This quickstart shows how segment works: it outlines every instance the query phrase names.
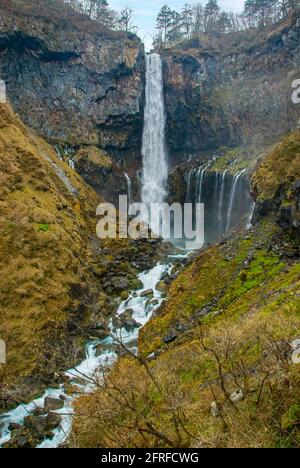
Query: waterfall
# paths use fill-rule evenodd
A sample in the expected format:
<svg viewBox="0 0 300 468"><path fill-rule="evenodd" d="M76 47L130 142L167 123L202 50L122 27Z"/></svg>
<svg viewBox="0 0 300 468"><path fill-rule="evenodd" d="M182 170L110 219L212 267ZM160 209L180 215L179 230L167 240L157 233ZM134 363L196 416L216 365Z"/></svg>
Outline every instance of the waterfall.
<svg viewBox="0 0 300 468"><path fill-rule="evenodd" d="M224 206L224 202L225 184L225 180L228 169L226 169L222 174L221 188L220 195L218 210L218 215L219 231L221 232L222 215L222 211Z"/></svg>
<svg viewBox="0 0 300 468"><path fill-rule="evenodd" d="M124 173L125 179L126 177L127 187L128 204L128 207L130 207L132 203L132 185L131 180L128 174L126 173Z"/></svg>
<svg viewBox="0 0 300 468"><path fill-rule="evenodd" d="M163 203L167 194L168 164L165 143L165 125L166 121L164 103L162 63L159 55L154 53L146 56L146 99L142 148L143 167L142 180L142 202L148 205L152 203Z"/></svg>
<svg viewBox="0 0 300 468"><path fill-rule="evenodd" d="M243 170L241 171L240 171L234 176L233 181L230 197L229 207L228 211L227 220L226 231L229 231L231 225L231 221L234 203L236 196L237 191L238 183L241 177L246 171L247 170Z"/></svg>
<svg viewBox="0 0 300 468"><path fill-rule="evenodd" d="M205 173L207 166L205 165L199 168L197 172L196 183L196 202L200 203L202 200L203 189L203 185Z"/></svg>
<svg viewBox="0 0 300 468"><path fill-rule="evenodd" d="M186 202L190 202L191 198L192 186L192 181L195 171L195 169L191 169L189 172L188 179L187 187L187 191Z"/></svg>

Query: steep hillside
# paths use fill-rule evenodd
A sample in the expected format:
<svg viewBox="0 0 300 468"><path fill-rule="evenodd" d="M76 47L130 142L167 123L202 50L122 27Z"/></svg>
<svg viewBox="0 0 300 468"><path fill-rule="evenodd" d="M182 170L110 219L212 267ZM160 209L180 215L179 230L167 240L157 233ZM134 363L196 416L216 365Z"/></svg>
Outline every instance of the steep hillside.
<svg viewBox="0 0 300 468"><path fill-rule="evenodd" d="M22 124L7 105L0 106L0 254L0 337L7 345L7 365L0 365L0 411L20 401L25 401L38 392L46 385L53 384L60 380L60 373L82 358L84 341L90 336L104 336L98 321L104 321L114 312L121 297L128 297L128 291L136 288L136 276L139 270L154 265L153 247L144 242L108 240L101 242L96 236L96 208L101 200L70 167L59 159L51 146Z"/></svg>
<svg viewBox="0 0 300 468"><path fill-rule="evenodd" d="M33 0L29 2L22 0L0 0L0 76L6 83L9 98L15 111L19 113L23 121L48 140L64 144L68 146L93 145L103 148L119 160L139 158L143 116L144 84L144 53L143 46L138 38L131 34L111 31L81 15L59 0Z"/></svg>
<svg viewBox="0 0 300 468"><path fill-rule="evenodd" d="M299 339L300 315L299 212L299 183L300 177L299 160L300 140L298 131L289 136L262 161L256 169L253 178L256 195L261 203L277 199L271 210L261 210L254 227L200 253L179 275L169 288L166 301L142 330L139 341L140 359L122 358L107 379L107 383L93 395L81 398L77 403L77 416L71 442L74 446L128 447L299 447L300 441L299 425L300 409L298 348L295 340ZM280 212L288 206L293 216L292 222L282 225Z"/></svg>
<svg viewBox="0 0 300 468"><path fill-rule="evenodd" d="M188 41L162 50L164 65L165 94L167 113L167 141L173 161L187 159L192 155L200 155L224 146L238 146L254 142L259 147L262 143L275 141L287 131L296 127L299 123L300 114L297 106L293 105L291 98L293 80L299 78L300 34L299 12L292 17L268 31L246 31L219 37L205 37Z"/></svg>

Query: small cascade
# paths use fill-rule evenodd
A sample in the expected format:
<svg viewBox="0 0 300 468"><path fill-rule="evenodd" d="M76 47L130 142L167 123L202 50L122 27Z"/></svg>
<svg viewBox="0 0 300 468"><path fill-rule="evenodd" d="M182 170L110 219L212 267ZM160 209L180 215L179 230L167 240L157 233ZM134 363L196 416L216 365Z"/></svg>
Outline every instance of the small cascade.
<svg viewBox="0 0 300 468"><path fill-rule="evenodd" d="M192 183L195 172L195 169L191 169L188 176L187 189L186 203L191 201L192 189Z"/></svg>
<svg viewBox="0 0 300 468"><path fill-rule="evenodd" d="M213 160L203 164L198 168L191 168L186 178L187 184L186 203L204 203L205 207L205 243L214 243L218 241L232 229L242 226L248 226L253 210L253 200L251 199L249 182L247 177L244 177L246 173L246 169L238 172L235 176L231 175L229 168L221 172L213 172L211 168Z"/></svg>
<svg viewBox="0 0 300 468"><path fill-rule="evenodd" d="M233 181L230 198L230 200L227 218L226 231L230 231L229 230L232 224L232 213L234 205L235 200L237 195L237 190L239 181L243 174L245 174L246 170L247 169L240 171L234 176Z"/></svg>
<svg viewBox="0 0 300 468"><path fill-rule="evenodd" d="M228 173L228 169L226 169L221 175L221 186L219 202L218 211L218 220L219 230L221 233L222 225L222 213L224 205L224 200L225 186L225 182L226 174Z"/></svg>
<svg viewBox="0 0 300 468"><path fill-rule="evenodd" d="M201 169L200 167L199 176L199 181L197 185L198 185L199 189L197 199L198 203L201 203L202 201L203 189L203 185L205 174L207 167L207 165L204 165Z"/></svg>
<svg viewBox="0 0 300 468"><path fill-rule="evenodd" d="M128 207L130 207L132 203L132 184L131 179L127 173L124 173L125 179L126 177L127 187L128 205Z"/></svg>

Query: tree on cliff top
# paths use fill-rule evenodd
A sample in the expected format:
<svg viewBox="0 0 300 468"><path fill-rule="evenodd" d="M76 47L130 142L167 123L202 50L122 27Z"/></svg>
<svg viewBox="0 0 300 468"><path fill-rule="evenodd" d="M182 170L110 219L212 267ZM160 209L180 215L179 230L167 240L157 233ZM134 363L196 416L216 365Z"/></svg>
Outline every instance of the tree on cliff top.
<svg viewBox="0 0 300 468"><path fill-rule="evenodd" d="M119 20L118 18L118 23L121 30L123 30L127 32L136 32L137 28L134 24L133 19L133 10L129 7L125 7L125 8L121 10Z"/></svg>

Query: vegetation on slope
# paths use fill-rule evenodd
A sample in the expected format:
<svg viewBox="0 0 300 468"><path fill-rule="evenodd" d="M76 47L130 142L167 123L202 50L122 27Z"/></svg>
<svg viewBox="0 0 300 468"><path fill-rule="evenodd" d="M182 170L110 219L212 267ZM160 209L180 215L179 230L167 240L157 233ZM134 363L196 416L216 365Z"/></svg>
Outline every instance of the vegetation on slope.
<svg viewBox="0 0 300 468"><path fill-rule="evenodd" d="M121 359L111 373L106 376L105 383L92 395L83 397L76 402L77 414L71 444L81 447L300 447L299 419L300 415L300 367L292 358L294 340L299 339L300 319L300 290L299 229L294 227L282 229L274 221L274 213L268 213L253 229L246 233L237 235L217 246L210 247L193 260L171 285L167 300L141 332L139 341L140 359L129 356ZM256 180L271 157L273 165L280 164L278 159L289 154L290 140L293 136L271 153L255 172ZM295 147L288 166L294 165L293 180L300 178ZM282 186L289 168L285 169L278 180L275 168L273 184Z"/></svg>
<svg viewBox="0 0 300 468"><path fill-rule="evenodd" d="M126 239L100 241L96 236L96 208L101 200L68 165L61 161L50 146L21 123L7 105L1 105L0 112L0 316L0 338L6 342L7 352L7 365L0 365L0 411L20 401L25 401L48 385L60 382L61 373L83 358L83 343L90 336L97 336L99 321L107 319L115 309L121 297L128 296L127 290L134 289L139 266L143 268L155 261L154 255L149 255L152 247L146 243L135 245ZM124 276L126 270L126 282Z"/></svg>

